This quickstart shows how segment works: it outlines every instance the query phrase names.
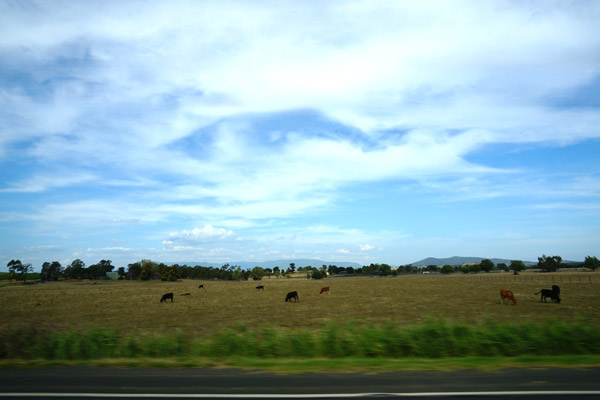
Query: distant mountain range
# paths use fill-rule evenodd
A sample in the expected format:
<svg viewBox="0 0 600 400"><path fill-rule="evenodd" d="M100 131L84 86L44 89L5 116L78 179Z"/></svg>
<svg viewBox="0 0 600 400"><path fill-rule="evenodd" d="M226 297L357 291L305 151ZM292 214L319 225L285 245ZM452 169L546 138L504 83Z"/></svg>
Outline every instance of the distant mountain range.
<svg viewBox="0 0 600 400"><path fill-rule="evenodd" d="M229 265L235 266L239 266L244 269L251 269L256 266L272 269L277 266L281 269L287 269L293 262L296 268L310 266L319 268L323 265L335 265L339 267L345 267L362 268L363 265L355 262L329 261L324 261L316 259L285 259L283 260L275 260L259 262L239 261L241 262L228 262ZM424 267L430 265L442 266L447 264L455 266L470 263L478 263L487 257L470 257L455 256L446 258L439 258L429 257L419 261L410 264L417 267ZM195 266L199 265L202 266L219 268L226 263L202 262L169 262L168 265L177 264L182 265ZM488 258L496 265L502 263L510 265L512 260L508 259L492 258ZM530 266L537 265L537 261L529 261L521 260L525 265ZM571 261L563 260L564 264L575 263ZM391 265L394 267L398 265Z"/></svg>
<svg viewBox="0 0 600 400"><path fill-rule="evenodd" d="M447 258L437 258L429 257L417 262L412 263L413 266L422 266L435 265L439 266L448 265L461 265L467 263L478 263L487 257L468 257L454 256ZM512 260L506 259L492 258L488 258L495 264L504 263L510 265ZM538 262L526 261L522 260L525 265L536 265Z"/></svg>
<svg viewBox="0 0 600 400"><path fill-rule="evenodd" d="M258 262L249 262L245 261L239 262L230 262L227 264L234 266L239 266L244 269L250 269L256 266L263 268L268 268L273 269L276 265L281 269L285 269L289 268L290 264L294 263L296 268L310 266L319 268L323 265L335 265L339 267L345 267L362 268L361 264L353 262L331 261L324 261L316 259L288 259L286 260L277 260ZM202 262L178 262L176 263L166 263L170 265L175 264L193 266L199 265L208 267L210 266L219 268L226 263Z"/></svg>

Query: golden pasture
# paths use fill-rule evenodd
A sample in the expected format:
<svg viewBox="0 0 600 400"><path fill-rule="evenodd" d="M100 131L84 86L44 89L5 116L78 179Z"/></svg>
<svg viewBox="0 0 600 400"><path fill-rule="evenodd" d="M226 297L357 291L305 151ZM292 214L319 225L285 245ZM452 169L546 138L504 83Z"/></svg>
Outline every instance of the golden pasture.
<svg viewBox="0 0 600 400"><path fill-rule="evenodd" d="M327 278L323 280L287 279L235 282L185 280L181 282L135 281L58 282L31 285L13 284L0 287L0 319L4 328L33 327L54 330L79 330L87 328L115 328L124 333L148 334L178 332L189 336L199 336L234 327L317 328L328 322L363 324L394 322L401 324L412 324L431 317L474 324L490 320L504 322L559 320L570 321L586 318L597 324L600 314L600 273L572 273L538 274L529 273L516 276L505 274L486 274L462 276L421 275L380 278ZM550 288L554 282L561 287L562 304L540 303L540 297L533 294L543 288ZM512 289L518 301L516 306L500 304L500 288ZM299 303L284 301L286 293L295 289L299 295ZM174 302L160 303L161 295L170 292L175 293ZM318 294L323 286L331 286L331 294ZM256 285L265 285L265 291L255 290ZM191 296L179 296L189 291ZM197 289L202 283L205 289Z"/></svg>

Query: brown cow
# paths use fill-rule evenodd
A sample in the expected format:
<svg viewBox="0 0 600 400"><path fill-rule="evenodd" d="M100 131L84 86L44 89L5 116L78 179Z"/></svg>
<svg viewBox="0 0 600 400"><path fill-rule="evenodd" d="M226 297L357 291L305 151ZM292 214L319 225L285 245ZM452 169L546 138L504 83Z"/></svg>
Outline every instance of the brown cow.
<svg viewBox="0 0 600 400"><path fill-rule="evenodd" d="M504 304L504 300L506 299L506 304L508 304L508 301L512 299L513 305L517 305L517 301L512 291L504 289L501 289L500 292L501 300L501 304Z"/></svg>
<svg viewBox="0 0 600 400"><path fill-rule="evenodd" d="M188 296L192 294L188 292L187 292L180 295L181 296Z"/></svg>
<svg viewBox="0 0 600 400"><path fill-rule="evenodd" d="M321 288L320 293L321 294L325 293L329 294L330 292L330 287L328 286Z"/></svg>

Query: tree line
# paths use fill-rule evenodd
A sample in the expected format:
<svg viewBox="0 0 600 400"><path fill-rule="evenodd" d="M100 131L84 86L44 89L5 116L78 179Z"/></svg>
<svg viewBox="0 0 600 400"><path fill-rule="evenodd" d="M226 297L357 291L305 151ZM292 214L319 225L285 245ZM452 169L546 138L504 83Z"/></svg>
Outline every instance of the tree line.
<svg viewBox="0 0 600 400"><path fill-rule="evenodd" d="M116 269L118 279L143 280L159 279L165 281L174 281L179 279L226 280L259 280L267 276L284 277L299 272L306 273L307 278L318 279L333 275L370 276L394 276L404 274L414 274L427 272L447 274L454 273L475 273L499 270L520 272L529 268L522 260L514 260L508 265L504 263L494 264L490 259L484 259L479 263L456 266L450 265L439 266L431 265L424 267L405 265L394 268L387 264L371 264L360 268L325 265L318 267L307 266L296 269L295 263L290 263L288 267L263 268L258 266L251 269L244 269L239 266L226 264L218 268L210 266L167 265L146 259L129 264L127 270L123 267ZM43 262L40 275L42 281L55 281L61 279L105 279L107 274L115 269L111 260L102 260L87 267L82 260L76 259L64 268L58 261ZM596 270L600 265L598 258L594 256L587 256L584 262L565 264L560 256L550 256L542 255L533 267L546 272L555 272L558 268L581 267ZM11 279L21 280L27 283L27 274L33 271L32 265L23 263L19 260L11 260L7 265Z"/></svg>

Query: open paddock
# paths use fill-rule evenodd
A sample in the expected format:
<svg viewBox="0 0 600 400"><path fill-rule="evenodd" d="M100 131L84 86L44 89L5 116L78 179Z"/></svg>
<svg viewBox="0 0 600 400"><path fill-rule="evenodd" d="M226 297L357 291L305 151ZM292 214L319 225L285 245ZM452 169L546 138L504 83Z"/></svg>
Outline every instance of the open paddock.
<svg viewBox="0 0 600 400"><path fill-rule="evenodd" d="M454 322L477 324L490 320L505 322L557 320L574 321L585 317L594 323L600 322L600 273L573 273L531 274L525 273L520 275L490 274L444 276L440 275L411 275L383 278L365 277L327 278L323 280L293 279L263 280L264 290L256 291L257 281L205 281L185 280L181 282L137 281L56 282L32 285L13 284L0 287L0 317L5 328L34 327L51 330L82 330L88 328L115 328L124 333L155 334L178 332L187 336L199 336L241 326L249 328L271 327L278 328L319 328L328 322L363 324L374 324L392 321L402 324L412 324L432 317ZM540 303L540 296L533 293L549 287L557 283L561 288L562 304ZM517 306L501 305L499 291L503 288L511 290L518 301ZM285 302L286 292L298 291L299 302ZM160 302L162 294L174 292L174 302ZM322 286L331 286L331 295L319 295ZM204 289L197 289L202 282ZM192 295L180 296L188 292Z"/></svg>

